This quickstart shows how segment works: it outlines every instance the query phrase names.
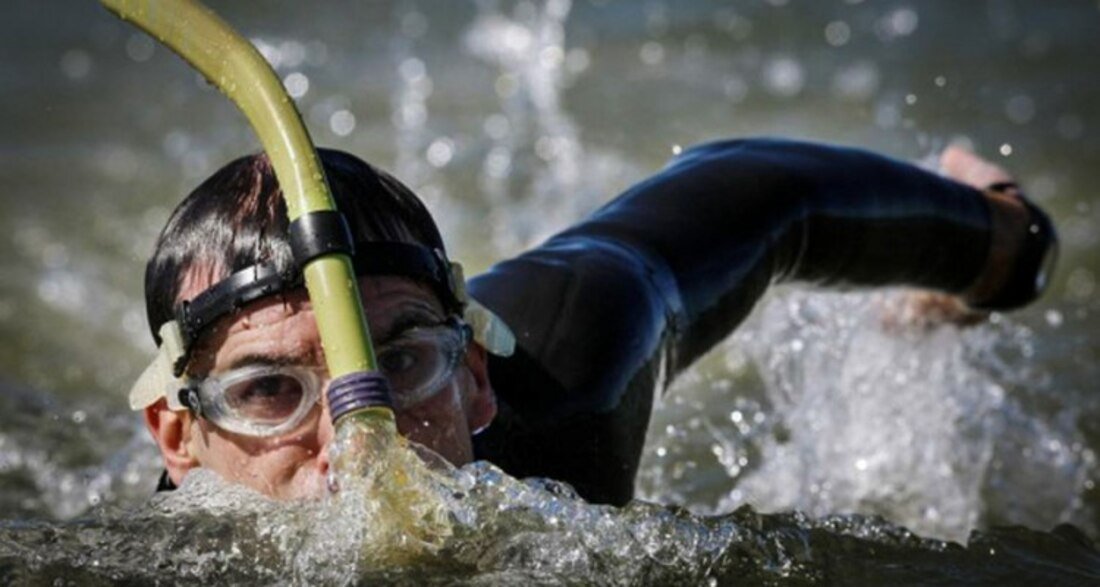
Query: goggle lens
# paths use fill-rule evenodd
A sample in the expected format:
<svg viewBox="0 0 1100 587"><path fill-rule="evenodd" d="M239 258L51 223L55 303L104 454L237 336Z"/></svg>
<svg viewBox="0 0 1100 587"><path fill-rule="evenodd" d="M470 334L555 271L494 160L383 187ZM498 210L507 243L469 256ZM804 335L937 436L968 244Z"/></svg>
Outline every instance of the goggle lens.
<svg viewBox="0 0 1100 587"><path fill-rule="evenodd" d="M229 386L223 392L226 406L237 416L258 425L277 425L291 418L298 410L306 394L301 380L286 373L275 373L258 376Z"/></svg>
<svg viewBox="0 0 1100 587"><path fill-rule="evenodd" d="M446 378L450 376L465 345L465 338L453 329L431 329L420 331L413 331L378 349L377 356L379 369L386 375L394 394L394 400L397 408L407 408L417 405L438 391Z"/></svg>

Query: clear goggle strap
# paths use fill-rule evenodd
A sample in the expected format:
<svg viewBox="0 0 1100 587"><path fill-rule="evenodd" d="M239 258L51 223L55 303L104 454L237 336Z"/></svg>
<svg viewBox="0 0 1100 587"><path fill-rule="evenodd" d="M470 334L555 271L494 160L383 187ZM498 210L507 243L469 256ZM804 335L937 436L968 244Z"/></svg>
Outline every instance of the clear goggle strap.
<svg viewBox="0 0 1100 587"><path fill-rule="evenodd" d="M504 321L474 299L468 296L465 287L465 280L461 264L451 261L450 266L452 287L456 297L464 306L463 320L471 327L474 340L493 355L505 357L512 355L515 347L515 338L513 333Z"/></svg>
<svg viewBox="0 0 1100 587"><path fill-rule="evenodd" d="M175 396L177 391L185 386L185 382L174 375L174 366L179 359L184 356L184 343L179 324L175 321L169 321L160 328L159 333L162 342L154 359L145 369L131 388L129 395L130 409L141 410L151 405L163 397L168 397L170 409L184 409Z"/></svg>

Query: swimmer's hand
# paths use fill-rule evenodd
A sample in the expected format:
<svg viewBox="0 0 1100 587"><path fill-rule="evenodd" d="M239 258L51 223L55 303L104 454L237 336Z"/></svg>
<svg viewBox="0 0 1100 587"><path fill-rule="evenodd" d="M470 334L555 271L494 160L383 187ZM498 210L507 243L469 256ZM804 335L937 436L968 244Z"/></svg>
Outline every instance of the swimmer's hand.
<svg viewBox="0 0 1100 587"><path fill-rule="evenodd" d="M983 322L990 313L972 307L991 298L1005 286L1023 243L1029 220L1029 213L1018 198L1017 188L993 190L991 186L1014 185L1014 180L1007 171L961 147L951 145L940 156L940 168L945 175L959 182L981 190L989 201L992 214L992 242L989 257L983 271L969 288L957 295L919 290L912 290L887 304L884 322L892 327L907 326L929 328L943 324L969 326Z"/></svg>
<svg viewBox="0 0 1100 587"><path fill-rule="evenodd" d="M923 290L912 289L903 291L900 295L888 297L882 307L882 324L888 330L911 329L930 329L943 325L952 325L960 327L967 327L983 323L989 316L988 312L973 309L959 296L945 293Z"/></svg>

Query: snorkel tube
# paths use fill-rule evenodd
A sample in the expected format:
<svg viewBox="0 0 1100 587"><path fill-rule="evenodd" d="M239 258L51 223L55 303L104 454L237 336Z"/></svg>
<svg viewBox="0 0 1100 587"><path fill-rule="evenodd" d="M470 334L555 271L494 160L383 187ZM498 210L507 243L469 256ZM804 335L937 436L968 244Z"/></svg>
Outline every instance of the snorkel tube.
<svg viewBox="0 0 1100 587"><path fill-rule="evenodd" d="M351 261L352 246L345 221L337 210L314 146L294 104L273 71L256 49L210 10L196 0L100 0L105 7L125 21L131 22L173 50L234 102L249 120L272 164L286 201L290 223L290 238L296 264L301 268L314 312L332 382L329 393L330 412L334 422L349 413L367 410L391 423L386 428L397 434L386 380L378 371Z"/></svg>

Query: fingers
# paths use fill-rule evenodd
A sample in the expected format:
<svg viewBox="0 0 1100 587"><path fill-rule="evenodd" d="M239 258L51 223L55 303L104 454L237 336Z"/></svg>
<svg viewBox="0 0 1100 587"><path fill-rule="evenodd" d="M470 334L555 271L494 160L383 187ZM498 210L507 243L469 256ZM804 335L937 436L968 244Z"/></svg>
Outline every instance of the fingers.
<svg viewBox="0 0 1100 587"><path fill-rule="evenodd" d="M985 160L962 147L953 145L945 149L940 158L941 168L945 174L955 180L979 189L983 189L995 183L1012 181L1011 175L1002 168L997 165Z"/></svg>

